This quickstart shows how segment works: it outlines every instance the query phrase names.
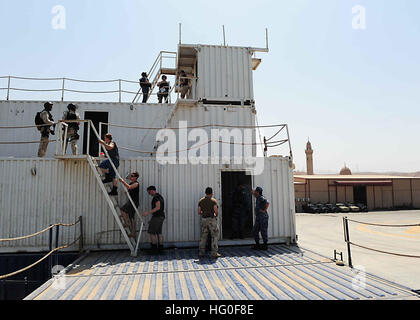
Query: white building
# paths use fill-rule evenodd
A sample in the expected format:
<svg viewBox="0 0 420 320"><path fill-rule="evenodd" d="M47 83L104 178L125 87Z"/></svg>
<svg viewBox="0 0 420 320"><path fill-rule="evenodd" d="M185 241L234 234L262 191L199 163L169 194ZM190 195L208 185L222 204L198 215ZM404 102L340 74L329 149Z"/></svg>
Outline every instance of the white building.
<svg viewBox="0 0 420 320"><path fill-rule="evenodd" d="M166 215L163 233L166 245L197 245L200 235L200 219L196 210L198 201L203 195L206 187L211 186L221 207L219 221L221 233L219 244L252 243L252 237L242 240L230 240L232 225L229 203L229 196L239 179L244 180L249 187L261 186L270 203L269 242L295 242L295 212L292 164L292 157L271 157L258 160L263 171L253 170L253 165L233 161L233 153L238 146L249 151L248 156L256 158L255 105L253 89L253 72L262 60L253 57L256 48L182 44L178 46L178 52L172 54L176 63L171 67L163 66L164 52L160 54L149 74L155 93L157 80L164 74L173 77L170 103L153 103L153 94L146 103L138 103L141 98L138 94L131 103L121 102L122 91L120 80L119 102L77 102L81 119L88 120L98 129L100 122L105 123L99 132L103 135L107 131L112 133L119 147L121 160L119 172L124 177L129 171L136 170L140 173L140 212L150 209L151 197L145 192L148 185L155 185L164 198ZM106 196L98 183L86 157L63 157L58 142L51 142L45 158L36 158L40 133L33 127L35 113L42 110L44 101L14 101L6 99L0 102L0 238L10 238L34 233L54 223L70 223L83 216L83 247L92 249L127 248L126 238L121 230ZM230 151L227 157L232 161L215 163L210 159L215 145L209 143L209 164L194 164L188 157L198 144L196 139L185 140L197 134L197 129L216 143L219 154ZM186 162L179 161L175 164L162 164L158 161L159 151L156 135L161 128L172 128L177 140L178 160L186 156ZM15 242L11 247L9 242L0 242L0 252L28 251L33 252L48 250L46 233L39 236ZM80 129L79 152L99 156L97 138L85 122ZM52 113L55 121L60 119L70 101L65 101L65 93L74 91L65 86L63 79L62 100L55 102ZM181 70L185 71L190 81L190 88L184 100L175 91L175 84L179 83ZM77 233L74 228L63 228L60 232L60 243L71 243ZM212 132L216 129L228 129L230 134L242 136L242 141L237 141L225 134L212 139ZM250 210L247 226L249 236L253 220L253 214ZM148 242L147 221L140 242ZM125 203L125 195L120 187L119 204ZM7 98L13 94L13 88L8 86ZM183 131L180 125L189 127Z"/></svg>

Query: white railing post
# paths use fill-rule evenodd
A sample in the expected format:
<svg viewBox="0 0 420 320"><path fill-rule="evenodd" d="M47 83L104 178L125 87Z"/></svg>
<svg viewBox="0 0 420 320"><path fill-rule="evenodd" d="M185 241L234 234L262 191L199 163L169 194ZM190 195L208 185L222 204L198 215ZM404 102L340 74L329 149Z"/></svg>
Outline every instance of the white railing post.
<svg viewBox="0 0 420 320"><path fill-rule="evenodd" d="M90 132L91 120L88 120L88 124L87 139L87 149L86 154L89 155L90 155Z"/></svg>
<svg viewBox="0 0 420 320"><path fill-rule="evenodd" d="M62 103L64 101L64 97L65 83L65 78L63 78L62 81L62 94L61 99Z"/></svg>
<svg viewBox="0 0 420 320"><path fill-rule="evenodd" d="M121 79L119 79L119 103L121 103Z"/></svg>
<svg viewBox="0 0 420 320"><path fill-rule="evenodd" d="M99 142L100 139L102 139L102 122L99 122L99 131L98 146L98 157L100 157L101 149L101 144Z"/></svg>
<svg viewBox="0 0 420 320"><path fill-rule="evenodd" d="M65 155L66 154L67 146L67 140L68 126L67 124L63 124L65 125L65 129L64 132L65 130L64 136L62 150L62 155Z"/></svg>
<svg viewBox="0 0 420 320"><path fill-rule="evenodd" d="M7 96L6 100L8 101L9 100L10 88L11 77L9 74L8 79L8 83Z"/></svg>

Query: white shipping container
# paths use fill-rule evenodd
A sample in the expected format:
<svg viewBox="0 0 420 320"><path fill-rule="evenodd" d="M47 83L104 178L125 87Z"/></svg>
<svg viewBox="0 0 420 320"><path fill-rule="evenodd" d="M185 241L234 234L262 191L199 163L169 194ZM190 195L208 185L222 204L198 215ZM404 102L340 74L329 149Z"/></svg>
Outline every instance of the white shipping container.
<svg viewBox="0 0 420 320"><path fill-rule="evenodd" d="M0 238L10 238L34 233L54 223L70 223L76 221L79 216L83 216L84 238L85 248L125 248L126 245L87 161L35 159L10 159L0 158ZM200 218L197 212L197 202L204 194L205 187L213 187L216 200L222 205L222 194L221 176L224 171L246 171L240 165L194 165L190 164L180 165L159 165L155 160L147 158L123 159L118 170L122 176L136 169L140 174L140 212L151 209L151 198L145 190L150 185L155 185L165 200L166 219L164 223L163 234L165 243L183 244L188 243L198 243L200 236ZM293 177L287 157L264 158L264 172L260 175L252 177L252 187L261 186L270 204L269 241L284 242L294 242L295 234ZM29 251L31 252L48 250L48 233L28 239L12 242L0 242L0 251L5 252ZM72 242L79 234L79 227L62 228L60 230L60 245ZM123 204L126 199L120 190L119 204ZM149 239L145 232L141 241L148 243ZM222 226L223 210L221 211L218 225ZM221 227L221 239L225 238ZM32 174L34 167L37 174Z"/></svg>
<svg viewBox="0 0 420 320"><path fill-rule="evenodd" d="M197 98L202 99L224 101L254 101L253 86L252 63L252 52L249 48L243 47L230 47L206 45L198 45L197 73Z"/></svg>

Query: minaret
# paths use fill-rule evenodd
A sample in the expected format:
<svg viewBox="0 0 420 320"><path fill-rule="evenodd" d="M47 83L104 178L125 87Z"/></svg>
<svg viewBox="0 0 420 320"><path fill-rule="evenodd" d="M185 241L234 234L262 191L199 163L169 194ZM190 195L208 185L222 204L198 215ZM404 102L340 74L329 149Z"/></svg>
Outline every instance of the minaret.
<svg viewBox="0 0 420 320"><path fill-rule="evenodd" d="M313 150L310 142L308 138L308 140L305 151L306 155L307 173L307 175L312 175L314 174L313 167Z"/></svg>

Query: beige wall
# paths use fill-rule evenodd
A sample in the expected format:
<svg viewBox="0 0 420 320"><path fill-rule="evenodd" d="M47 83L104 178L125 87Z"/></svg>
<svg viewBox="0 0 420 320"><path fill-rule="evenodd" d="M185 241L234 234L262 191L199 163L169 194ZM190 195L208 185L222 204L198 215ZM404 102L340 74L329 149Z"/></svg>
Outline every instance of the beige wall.
<svg viewBox="0 0 420 320"><path fill-rule="evenodd" d="M369 210L380 209L386 209L394 207L410 206L412 204L416 208L420 208L420 179L393 179L393 186L367 186L367 205ZM335 186L333 180L323 179L318 180L306 180L306 197L310 197L311 203L325 203L354 202L353 186ZM295 184L295 190L296 198L305 198L305 185ZM299 181L304 182L301 178ZM328 187L329 182L330 186Z"/></svg>

